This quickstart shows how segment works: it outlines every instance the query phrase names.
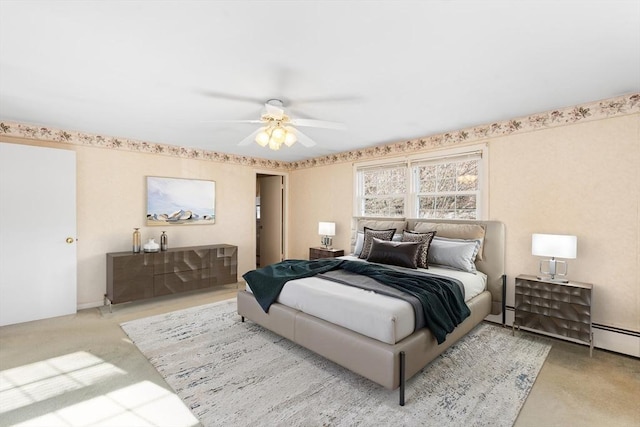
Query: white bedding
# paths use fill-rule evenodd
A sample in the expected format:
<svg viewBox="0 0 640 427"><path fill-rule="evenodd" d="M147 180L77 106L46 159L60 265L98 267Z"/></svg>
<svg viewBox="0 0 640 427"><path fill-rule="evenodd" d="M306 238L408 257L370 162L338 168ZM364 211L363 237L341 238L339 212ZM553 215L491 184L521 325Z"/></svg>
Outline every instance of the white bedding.
<svg viewBox="0 0 640 427"><path fill-rule="evenodd" d="M383 342L393 345L414 332L415 321L413 307L406 301L315 277L287 281L280 294L277 302ZM468 301L485 290L487 278L481 271L476 274L430 266L429 269L418 269L426 272L456 278L463 283L465 290L465 301ZM351 255L340 258L363 261ZM246 285L247 291L251 292L250 288Z"/></svg>

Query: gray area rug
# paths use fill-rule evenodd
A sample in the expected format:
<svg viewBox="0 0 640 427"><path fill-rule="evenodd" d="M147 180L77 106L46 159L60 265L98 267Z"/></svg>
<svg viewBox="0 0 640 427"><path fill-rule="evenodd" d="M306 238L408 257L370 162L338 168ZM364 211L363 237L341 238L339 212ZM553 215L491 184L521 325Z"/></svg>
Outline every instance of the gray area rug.
<svg viewBox="0 0 640 427"><path fill-rule="evenodd" d="M386 425L425 426L512 426L551 348L543 338L522 334L511 335L510 329L483 323L407 382L405 407L398 406L398 391L388 390L248 321L241 324L234 299L128 322L121 325L124 330L204 426L224 425L229 426L261 425L270 426L382 426Z"/></svg>

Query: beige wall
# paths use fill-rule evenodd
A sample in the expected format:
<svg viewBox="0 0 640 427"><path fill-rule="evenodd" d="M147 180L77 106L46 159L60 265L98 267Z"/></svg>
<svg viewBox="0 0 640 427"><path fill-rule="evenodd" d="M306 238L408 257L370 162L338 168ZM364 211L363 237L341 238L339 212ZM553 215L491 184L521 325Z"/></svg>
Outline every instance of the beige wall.
<svg viewBox="0 0 640 427"><path fill-rule="evenodd" d="M2 138L7 142L19 142L75 150L77 154L77 168L78 306L84 307L100 304L106 291L106 252L130 251L133 228L140 227L143 242L152 237L158 240L162 230L167 231L170 247L224 243L238 245L238 277L255 267L255 185L256 170L251 167L200 160L184 159L168 156L107 149L28 141L11 138ZM211 180L216 181L216 223L212 225L149 227L145 226L146 208L146 179L147 175Z"/></svg>
<svg viewBox="0 0 640 427"><path fill-rule="evenodd" d="M536 274L539 260L531 255L531 234L535 232L578 235L578 259L569 261L569 277L574 280L594 283L593 322L639 331L640 327L640 256L639 252L640 142L640 116L636 114L498 138L489 140L490 178L489 219L504 221L507 231L507 246L508 304L513 305L514 278L519 274ZM289 257L306 257L309 246L318 246L317 222L321 220L337 221L337 235L334 239L334 247L349 249L353 188L353 165L348 163L293 171L290 177L290 210Z"/></svg>
<svg viewBox="0 0 640 427"><path fill-rule="evenodd" d="M321 238L318 234L318 221L336 222L336 235L333 240L333 247L347 250L350 245L350 237L353 197L353 169L351 163L341 163L335 165L306 169L295 170L290 173L289 186L289 209L288 258L308 258L310 247L321 246Z"/></svg>
<svg viewBox="0 0 640 427"><path fill-rule="evenodd" d="M530 254L530 241L532 232L571 233L578 235L578 259L569 261L571 279L595 284L594 322L639 331L640 327L640 216L640 115L636 114L503 137L489 140L490 178L490 219L504 221L507 229L507 246L508 304L512 305L514 276L521 273L536 273L538 260ZM145 175L216 180L217 184L217 223L210 226L167 226L170 246L227 243L239 246L239 276L255 266L255 229L254 208L256 171L253 167L159 155L3 137L4 141L35 144L76 150L78 173L78 302L80 307L99 304L106 289L105 253L130 250L132 228L140 226L144 240L159 236L161 228L144 226L145 210ZM287 202L287 258L307 258L309 247L319 246L318 221L336 221L336 234L333 247L349 249L353 204L353 163L339 163L331 165L297 170L289 172Z"/></svg>
<svg viewBox="0 0 640 427"><path fill-rule="evenodd" d="M568 261L570 279L594 283L593 322L640 331L639 214L640 192L640 162L639 115L609 119L501 138L490 142L490 218L505 222L507 229L507 273L511 283L516 275L522 273L536 273L539 259L531 255L531 234L535 232L558 234L575 234L578 238L578 258Z"/></svg>

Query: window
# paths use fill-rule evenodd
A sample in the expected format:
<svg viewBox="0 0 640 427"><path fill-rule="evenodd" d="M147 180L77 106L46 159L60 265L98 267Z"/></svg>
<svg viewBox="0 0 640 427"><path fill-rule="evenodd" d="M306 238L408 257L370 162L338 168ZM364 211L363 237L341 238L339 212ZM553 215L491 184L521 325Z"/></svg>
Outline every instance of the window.
<svg viewBox="0 0 640 427"><path fill-rule="evenodd" d="M356 216L429 218L452 219L481 219L483 215L483 186L487 184L483 176L484 172L483 158L486 162L486 148L476 149L470 152L468 148L464 151L458 150L427 156L414 157L400 163L356 166L356 205L355 212Z"/></svg>
<svg viewBox="0 0 640 427"><path fill-rule="evenodd" d="M443 159L421 162L412 164L411 169L413 181L413 189L412 196L415 208L414 212L416 218L469 219L479 219L478 209L479 205L479 172L481 156L475 153L468 155L449 157Z"/></svg>
<svg viewBox="0 0 640 427"><path fill-rule="evenodd" d="M404 217L408 191L407 174L407 165L403 163L401 164L395 164L360 168L357 173L358 191L357 203L359 215L363 216L384 217Z"/></svg>

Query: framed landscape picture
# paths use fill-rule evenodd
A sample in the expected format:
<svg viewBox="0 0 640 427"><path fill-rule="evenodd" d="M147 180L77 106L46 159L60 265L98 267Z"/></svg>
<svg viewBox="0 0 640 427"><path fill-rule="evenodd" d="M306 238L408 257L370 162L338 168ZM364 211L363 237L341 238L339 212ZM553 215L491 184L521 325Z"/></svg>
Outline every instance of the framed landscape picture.
<svg viewBox="0 0 640 427"><path fill-rule="evenodd" d="M158 225L215 224L215 181L147 176L147 226Z"/></svg>

